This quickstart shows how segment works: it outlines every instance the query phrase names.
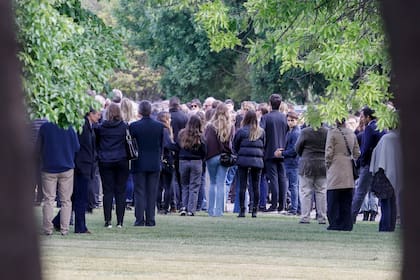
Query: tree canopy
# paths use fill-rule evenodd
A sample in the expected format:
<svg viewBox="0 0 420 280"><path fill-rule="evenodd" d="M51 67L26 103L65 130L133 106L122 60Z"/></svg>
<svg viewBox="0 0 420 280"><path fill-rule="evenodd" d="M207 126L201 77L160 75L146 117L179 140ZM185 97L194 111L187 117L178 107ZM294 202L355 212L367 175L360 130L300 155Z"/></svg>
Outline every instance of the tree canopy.
<svg viewBox="0 0 420 280"><path fill-rule="evenodd" d="M23 71L24 89L27 97L26 101L31 119L45 117L63 127L71 125L81 128L84 121L83 116L91 106L97 107L92 97L86 94L88 89L102 91L104 85L115 68L123 67L124 59L121 35L112 28L105 25L102 20L92 13L82 8L79 0L41 0L37 1L23 0L15 2L16 21L18 29L18 39L20 46L18 57L22 63Z"/></svg>
<svg viewBox="0 0 420 280"><path fill-rule="evenodd" d="M196 21L206 30L212 50L217 51L239 48L248 50L248 62L258 67L262 67L274 62L279 64L278 71L282 75L293 69L299 69L313 75L321 75L326 81L325 96L321 96L315 107L308 110L307 119L312 125L318 125L321 120L331 123L348 115L348 111L357 110L363 105L367 105L376 110L376 115L380 117L379 126L384 127L394 127L397 121L395 112L386 104L392 97L389 87L391 74L390 61L387 50L387 42L377 1L371 0L320 0L306 1L284 0L213 1L187 0L159 0L160 5L167 5L175 9L189 9L193 11ZM231 1L243 6L245 12L239 17L237 13L238 9L230 6ZM256 35L242 40L243 32L250 30Z"/></svg>

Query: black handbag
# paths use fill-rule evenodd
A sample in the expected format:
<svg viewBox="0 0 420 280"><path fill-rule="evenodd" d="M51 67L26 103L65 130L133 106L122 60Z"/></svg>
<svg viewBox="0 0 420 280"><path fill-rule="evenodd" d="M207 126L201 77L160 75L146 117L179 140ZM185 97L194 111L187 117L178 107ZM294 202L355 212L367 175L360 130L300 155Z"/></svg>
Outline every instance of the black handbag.
<svg viewBox="0 0 420 280"><path fill-rule="evenodd" d="M220 156L220 164L225 167L230 167L236 164L237 156L233 154L225 152L222 152Z"/></svg>
<svg viewBox="0 0 420 280"><path fill-rule="evenodd" d="M161 162L162 164L162 172L169 174L172 174L175 168L174 164L171 164L168 160L167 158L163 158Z"/></svg>
<svg viewBox="0 0 420 280"><path fill-rule="evenodd" d="M358 179L359 177L359 173L357 167L356 162L353 157L352 153L350 149L346 138L344 134L340 128L338 127L337 127L338 129L341 133L344 139L346 147L348 152L351 157L351 163L353 176L354 180Z"/></svg>
<svg viewBox="0 0 420 280"><path fill-rule="evenodd" d="M380 199L387 199L391 198L394 194L394 189L392 185L386 176L383 169L379 168L378 172L375 173L372 184L371 189L372 192Z"/></svg>
<svg viewBox="0 0 420 280"><path fill-rule="evenodd" d="M130 160L137 160L138 158L138 147L136 139L132 137L130 133L128 128L126 128L126 147L127 159Z"/></svg>

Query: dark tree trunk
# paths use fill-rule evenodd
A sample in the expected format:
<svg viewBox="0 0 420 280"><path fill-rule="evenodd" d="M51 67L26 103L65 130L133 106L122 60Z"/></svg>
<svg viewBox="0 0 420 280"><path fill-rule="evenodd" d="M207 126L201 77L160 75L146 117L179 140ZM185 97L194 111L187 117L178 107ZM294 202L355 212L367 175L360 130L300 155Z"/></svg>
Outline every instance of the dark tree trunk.
<svg viewBox="0 0 420 280"><path fill-rule="evenodd" d="M1 263L0 279L36 280L41 279L41 273L39 257L39 247L33 211L33 164L32 147L29 140L29 131L27 127L26 109L24 107L17 57L17 48L15 38L13 15L11 5L12 1L0 1L0 90L1 94L0 109L0 130L1 134L0 147L0 254Z"/></svg>
<svg viewBox="0 0 420 280"><path fill-rule="evenodd" d="M382 0L382 6L386 29L391 42L392 69L394 74L393 81L393 88L395 92L397 105L400 110L400 124L404 164L404 190L402 202L403 210L403 262L402 279L420 279L420 267L418 259L418 252L420 252L420 224L418 204L420 197L420 174L419 170L420 148L419 110L420 98L420 25L418 21L420 8L420 2L415 0L404 0L400 1L390 0Z"/></svg>

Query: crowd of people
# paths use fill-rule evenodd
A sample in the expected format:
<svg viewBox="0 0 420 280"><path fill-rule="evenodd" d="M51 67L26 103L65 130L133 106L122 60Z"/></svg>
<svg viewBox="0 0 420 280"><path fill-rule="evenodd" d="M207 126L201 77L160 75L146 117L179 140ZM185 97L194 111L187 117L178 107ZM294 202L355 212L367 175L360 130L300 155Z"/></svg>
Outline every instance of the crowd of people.
<svg viewBox="0 0 420 280"><path fill-rule="evenodd" d="M398 131L381 131L377 129L375 112L367 106L330 126L321 123L314 128L305 124L302 116L278 94L271 94L268 104L244 101L236 112L232 100L221 101L209 96L202 104L198 98L182 105L178 96L166 101L152 103L146 100L136 102L124 97L120 90L114 90L111 100L98 95L94 98L103 106L101 110L91 109L85 116L85 124L79 134L71 127L64 129L45 119L33 121L33 138L39 158L39 174L36 184L36 201L42 205L44 234L51 235L55 229L67 236L72 221L75 233L89 233L84 214L102 205L105 228L123 227L126 210L134 206L135 226L156 226L156 214L177 214L183 216L195 216L198 211L205 211L212 217L222 216L226 212L229 199L234 203L233 212L243 219L249 212L254 219L259 212L277 212L283 215L300 216L299 223L308 224L312 221L311 213L315 210L318 224L328 224L327 230L351 231L359 213L363 213L363 220L374 221L381 207L380 231L394 231L400 213L401 167ZM138 159L128 160L126 139L128 134L138 143ZM354 177L352 160L356 160L359 168L358 178ZM61 209L57 216L53 217L54 203L59 203ZM111 221L113 208L116 215L116 224Z"/></svg>

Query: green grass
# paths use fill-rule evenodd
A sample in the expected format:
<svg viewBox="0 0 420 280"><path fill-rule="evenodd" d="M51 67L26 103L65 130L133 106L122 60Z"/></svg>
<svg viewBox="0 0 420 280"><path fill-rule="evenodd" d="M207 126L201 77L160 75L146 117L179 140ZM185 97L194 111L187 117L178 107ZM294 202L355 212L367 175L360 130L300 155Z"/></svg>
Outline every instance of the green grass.
<svg viewBox="0 0 420 280"><path fill-rule="evenodd" d="M133 211L126 211L125 227L121 229L107 229L103 227L103 215L101 209L87 216L88 225L91 235L69 233L65 238L57 233L49 237L41 236L41 250L44 275L45 279L182 279L314 279L381 279L398 279L401 265L400 233L378 233L378 223L358 222L352 232L332 232L326 230L326 226L315 223L299 225L297 217L287 217L276 214L259 214L258 219L252 219L249 215L244 219L238 219L235 214L228 214L219 218L209 217L203 212L194 217L181 217L177 215L157 215L157 227L133 227L134 217ZM40 207L35 211L40 220Z"/></svg>

